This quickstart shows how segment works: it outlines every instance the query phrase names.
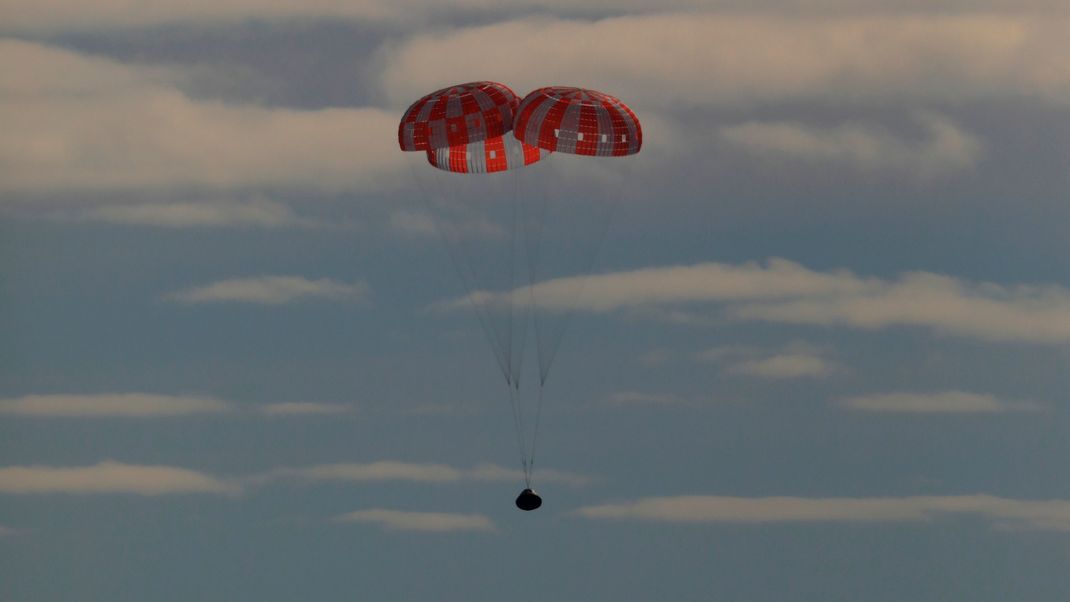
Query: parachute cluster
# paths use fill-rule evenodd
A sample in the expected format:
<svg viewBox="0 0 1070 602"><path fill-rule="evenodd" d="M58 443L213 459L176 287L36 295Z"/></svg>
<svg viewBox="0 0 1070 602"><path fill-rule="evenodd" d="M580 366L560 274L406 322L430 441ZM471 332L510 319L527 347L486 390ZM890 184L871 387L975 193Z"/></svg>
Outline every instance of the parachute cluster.
<svg viewBox="0 0 1070 602"><path fill-rule="evenodd" d="M592 156L624 156L638 153L642 143L642 128L634 112L617 98L594 90L563 86L550 86L535 90L521 100L510 88L497 82L481 81L452 86L430 93L413 103L404 114L399 125L399 143L402 151L425 151L430 164L440 169L458 173L492 173L518 168L540 161L552 152Z"/></svg>
<svg viewBox="0 0 1070 602"><path fill-rule="evenodd" d="M609 221L609 212L594 212L595 233L587 250L574 237L546 246L549 207L556 201L567 210L578 207L578 190L566 190L556 200L543 189L533 190L556 177L537 177L532 189L524 189L517 176L521 168L544 163L553 154L593 157L621 157L639 153L642 143L642 127L634 112L617 98L594 90L564 86L548 86L533 91L521 100L508 86L493 81L477 81L443 88L419 98L405 112L399 124L398 139L401 151L424 152L434 174L461 174L483 176L470 179L447 176L421 188L431 207L435 198L446 213L475 212L489 223L490 211L507 211L497 222L506 233L499 248L492 250L472 242L471 229L448 217L435 221L496 357L509 392L526 487L515 503L524 511L540 507L541 499L530 487L544 386L567 320L560 317L560 300L555 315L540 312L536 281L547 276L548 256L568 256L581 274L589 271ZM532 322L538 356L538 390L533 423L525 426L525 410L518 397L528 321ZM518 294L516 257L525 255L529 288ZM563 296L577 302L583 278L570 278L573 288ZM510 190L495 185L493 174L512 173ZM575 230L577 220L570 218L560 220ZM500 276L497 281L488 280L496 271Z"/></svg>

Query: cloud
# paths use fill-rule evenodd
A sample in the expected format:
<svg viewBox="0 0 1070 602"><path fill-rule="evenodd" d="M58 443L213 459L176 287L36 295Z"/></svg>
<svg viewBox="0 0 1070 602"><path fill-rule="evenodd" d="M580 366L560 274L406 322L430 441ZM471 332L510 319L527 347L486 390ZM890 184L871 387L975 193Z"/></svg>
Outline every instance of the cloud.
<svg viewBox="0 0 1070 602"><path fill-rule="evenodd" d="M317 415L333 415L351 413L355 410L351 405L310 402L284 402L263 405L258 407L259 411L268 416L294 416Z"/></svg>
<svg viewBox="0 0 1070 602"><path fill-rule="evenodd" d="M105 461L91 466L79 467L17 466L0 468L0 493L17 494L131 494L149 496L176 494L236 494L241 489L236 485L196 471L168 466L131 465L112 461Z"/></svg>
<svg viewBox="0 0 1070 602"><path fill-rule="evenodd" d="M577 307L589 311L610 311L624 308L700 302L775 299L824 295L848 295L859 294L879 286L879 281L860 279L845 271L823 273L812 271L790 261L774 258L763 266L752 262L736 265L709 262L686 266L646 268L622 272L555 279L538 283L534 288L540 308L569 309L579 280L585 280L582 297Z"/></svg>
<svg viewBox="0 0 1070 602"><path fill-rule="evenodd" d="M250 303L266 305L279 305L316 298L335 300L361 300L368 294L368 286L361 282L348 284L325 278L312 280L296 276L264 276L259 277L224 280L205 286L175 292L165 295L165 299L185 304L220 303Z"/></svg>
<svg viewBox="0 0 1070 602"><path fill-rule="evenodd" d="M643 269L581 277L570 277L540 282L533 289L540 308L555 310L578 310L604 312L626 309L642 311L678 311L679 306L716 303L722 305L724 317L735 320L851 327L870 330L898 326L926 327L941 333L992 341L1064 344L1070 341L1070 291L1057 285L1006 285L969 281L927 272L906 272L894 280L859 277L846 270L814 271L788 260L772 258L763 265L751 262L738 265L711 263ZM584 280L582 299L575 305L571 292L576 290L580 280ZM484 301L494 293L479 291L474 294ZM460 306L462 299L442 306Z"/></svg>
<svg viewBox="0 0 1070 602"><path fill-rule="evenodd" d="M337 522L355 522L376 524L391 530L435 532L451 532L466 531L491 532L495 530L494 524L488 517L478 514L457 514L433 512L410 512L382 509L369 509L342 514L333 519Z"/></svg>
<svg viewBox="0 0 1070 602"><path fill-rule="evenodd" d="M1049 500L1037 501L1009 499L986 495L936 496L869 498L823 498L777 497L748 498L747 497L701 496L654 497L624 503L582 507L576 513L586 518L691 523L855 523L926 522L948 515L976 516L999 528L1060 531L1070 532L1070 500Z"/></svg>
<svg viewBox="0 0 1070 602"><path fill-rule="evenodd" d="M158 0L131 10L130 4L122 0L102 0L90 6L76 0L52 0L46 3L29 0L10 0L5 7L4 29L11 31L38 32L73 31L157 26L167 24L191 25L224 24L252 20L339 19L413 27L448 16L506 17L510 15L552 12L559 14L588 15L603 13L647 13L670 10L680 11L721 9L730 13L841 14L905 12L925 10L929 4L894 0L766 0L762 1L724 0L666 0L656 3L639 0L499 0L490 4L485 0L452 0L448 2L429 0L365 0L341 3L331 0L229 0L224 3L205 0ZM1059 0L950 0L933 5L933 12L945 13L989 11L1012 12L1058 12Z"/></svg>
<svg viewBox="0 0 1070 602"><path fill-rule="evenodd" d="M783 353L764 358L743 361L728 367L728 373L773 379L785 379L805 377L826 377L838 371L840 365L818 355L802 353Z"/></svg>
<svg viewBox="0 0 1070 602"><path fill-rule="evenodd" d="M259 414L274 417L317 415L335 415L354 412L353 405L312 402L289 402L265 404L241 404L209 397L139 393L107 393L103 394L37 394L8 399L0 399L0 414L45 418L83 417L92 418L152 418L182 416L198 414Z"/></svg>
<svg viewBox="0 0 1070 602"><path fill-rule="evenodd" d="M238 189L273 186L334 192L379 190L396 186L403 161L400 152L384 152L396 137L397 114L373 108L280 109L191 99L180 89L185 74L179 69L141 67L36 43L0 38L0 110L5 135L0 141L0 192L25 194L36 193L114 191L154 191L164 189ZM207 216L204 206L180 210L143 209L136 217L143 220L222 219L279 219L279 209L245 206L226 218ZM109 209L103 217L132 219L132 212Z"/></svg>
<svg viewBox="0 0 1070 602"><path fill-rule="evenodd" d="M62 394L28 395L17 398L0 400L0 414L5 414L38 417L126 417L135 418L179 416L203 413L219 413L232 411L235 407L231 403L208 397L163 395L140 393L109 393L105 394Z"/></svg>
<svg viewBox="0 0 1070 602"><path fill-rule="evenodd" d="M874 15L842 13L800 17L745 11L719 13L631 15L592 21L532 18L413 36L402 43L388 46L382 53L382 83L390 99L400 105L447 83L487 78L508 82L521 92L548 84L578 82L622 97L642 115L648 109L705 106L745 106L757 103L810 102L841 104L933 103L1029 97L1059 104L1070 102L1070 67L1063 33L1070 28L1070 18L1064 10L1033 14L1002 11L974 14L879 11Z"/></svg>
<svg viewBox="0 0 1070 602"><path fill-rule="evenodd" d="M647 393L634 391L620 391L612 393L608 396L607 401L609 404L621 406L657 406L687 404L687 401L676 395L666 394Z"/></svg>
<svg viewBox="0 0 1070 602"><path fill-rule="evenodd" d="M879 413L982 413L987 414L1017 412L1036 412L1048 410L1047 405L1031 401L1003 401L991 395L957 391L927 393L895 393L875 394L851 397L839 401L838 405L848 410Z"/></svg>
<svg viewBox="0 0 1070 602"><path fill-rule="evenodd" d="M392 213L389 220L390 227L396 231L407 235L425 237L440 234L450 241L469 239L500 240L508 236L506 229L484 216L476 215L433 215L427 212L420 212L403 210Z"/></svg>
<svg viewBox="0 0 1070 602"><path fill-rule="evenodd" d="M477 465L469 469L461 469L446 465L431 463L416 463L393 461L378 461L369 463L336 463L297 468L279 468L250 479L257 484L283 480L322 482L366 482L399 481L419 483L439 483L469 481L516 481L524 477L521 471L486 463ZM554 482L577 486L585 485L590 479L584 476L550 469L539 469L539 479L544 482Z"/></svg>
<svg viewBox="0 0 1070 602"><path fill-rule="evenodd" d="M390 226L396 231L411 235L424 236L432 236L436 235L438 230L432 217L427 212L401 211L396 211L390 217Z"/></svg>
<svg viewBox="0 0 1070 602"><path fill-rule="evenodd" d="M331 228L337 225L321 220L298 216L285 204L265 199L254 199L243 201L225 199L213 201L193 201L162 203L128 204L106 204L78 210L53 214L57 218L77 221L172 228L219 227L252 227L269 229L286 228Z"/></svg>
<svg viewBox="0 0 1070 602"><path fill-rule="evenodd" d="M679 119L688 108L802 102L927 106L974 100L1035 98L1058 103L1070 102L1070 65L1062 34L1070 24L1059 14L901 14L891 10L874 17L828 14L799 19L761 12L727 11L722 14L640 14L593 21L533 18L411 36L387 42L376 56L383 99L393 108L354 107L299 110L196 99L188 93L190 69L136 65L42 44L9 38L0 40L0 113L6 135L0 142L0 194L13 199L40 201L55 193L85 197L116 192L210 193L269 189L377 193L410 187L395 141L398 110L427 91L448 83L472 79L499 78L521 91L554 82L579 82L617 94L635 106L648 129L651 155L634 168L649 173L673 152L693 155L695 147L709 144L711 131ZM944 117L921 117L925 138L916 142L869 126L816 127L792 122L745 123L724 130L726 137L751 152L798 155L856 165L938 174L974 165L980 155L977 140ZM310 222L280 206L231 203L215 207L193 202L133 208L109 205L82 214L85 219L179 227L199 225L299 226ZM322 15L350 9L283 1L264 8L263 3L219 6L158 3L143 11L118 10L126 18L183 19L186 14L240 19L243 13ZM92 22L94 14L109 23L108 8L126 7L110 1L88 13L60 0L38 13L46 21ZM418 215L400 214L393 225L412 234L429 231ZM5 22L35 22L37 2L7 12ZM400 11L398 3L382 3L387 12Z"/></svg>
<svg viewBox="0 0 1070 602"><path fill-rule="evenodd" d="M904 274L896 281L880 283L872 292L856 295L835 295L822 298L801 298L782 302L760 303L735 308L731 313L739 319L805 324L838 325L867 329L877 329L892 326L915 326L931 328L938 332L993 341L1062 344L1070 341L1070 292L1060 286L1005 286L989 283L973 283L933 273L914 272Z"/></svg>
<svg viewBox="0 0 1070 602"><path fill-rule="evenodd" d="M809 163L841 164L867 171L894 170L910 174L920 178L928 178L975 167L983 154L983 145L978 139L945 117L937 114L927 113L916 116L926 135L925 139L912 141L885 129L863 124L848 124L825 128L790 122L751 122L722 128L719 135L728 142L760 157L785 156Z"/></svg>
<svg viewBox="0 0 1070 602"><path fill-rule="evenodd" d="M516 482L524 478L522 470L505 468L494 464L484 463L475 466L464 473L465 478L477 481ZM569 486L578 487L586 485L592 481L592 477L574 473L552 469L540 468L536 472L539 481L545 483L558 483Z"/></svg>
<svg viewBox="0 0 1070 602"><path fill-rule="evenodd" d="M189 469L167 466L136 465L104 460L94 465L81 467L21 466L0 467L0 494L132 494L149 496L194 493L217 494L238 494L246 487L256 487L278 482L291 483L380 483L384 482L433 483L485 482L517 482L523 479L523 472L487 463L477 465L468 469L459 469L443 464L390 461L324 464L298 468L280 467L260 474L224 479ZM587 476L541 468L538 473L540 481L582 487L590 481Z"/></svg>
<svg viewBox="0 0 1070 602"><path fill-rule="evenodd" d="M284 479L294 479L312 481L345 481L354 482L377 481L444 482L461 480L462 471L446 465L438 464L422 464L391 461L380 461L369 463L344 463L328 464L299 468L288 468L276 469L267 475L267 480Z"/></svg>
<svg viewBox="0 0 1070 602"><path fill-rule="evenodd" d="M696 360L706 362L727 364L725 370L730 374L772 379L808 378L823 378L845 371L842 365L826 356L825 352L811 345L801 342L794 342L784 346L780 351L771 351L745 347L715 347L696 354Z"/></svg>

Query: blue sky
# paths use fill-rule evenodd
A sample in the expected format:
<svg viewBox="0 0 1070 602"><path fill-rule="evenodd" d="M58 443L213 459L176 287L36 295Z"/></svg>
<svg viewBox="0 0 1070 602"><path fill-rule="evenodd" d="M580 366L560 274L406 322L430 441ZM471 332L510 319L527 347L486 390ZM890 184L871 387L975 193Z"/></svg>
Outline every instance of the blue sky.
<svg viewBox="0 0 1070 602"><path fill-rule="evenodd" d="M462 599L839 601L1058 600L1070 595L1070 413L1070 118L1070 13L1057 1L915 2L612 2L272 2L16 2L0 24L0 497L0 598L13 601L352 600ZM619 96L644 122L644 150L620 161L554 156L517 178L522 198L560 202L543 235L545 274L533 288L545 319L572 315L546 387L535 477L544 508L521 514L511 502L523 484L506 387L436 226L488 259L501 258L503 205L444 217L425 186L456 186L459 197L494 201L493 186L452 181L396 149L396 123L409 102L446 84L498 80L522 94L545 84L581 85ZM475 283L490 303L509 290L507 282L486 273ZM536 394L528 381L519 398L530 409ZM597 246L593 273L582 268Z"/></svg>

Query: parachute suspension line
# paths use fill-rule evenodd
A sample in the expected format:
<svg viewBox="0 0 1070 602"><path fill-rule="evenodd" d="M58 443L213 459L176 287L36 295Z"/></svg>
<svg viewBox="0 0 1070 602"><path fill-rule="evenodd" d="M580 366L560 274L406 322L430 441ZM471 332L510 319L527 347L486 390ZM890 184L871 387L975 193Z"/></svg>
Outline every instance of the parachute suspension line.
<svg viewBox="0 0 1070 602"><path fill-rule="evenodd" d="M480 325L491 345L493 353L508 386L512 384L509 367L503 362L504 354L501 349L501 345L489 316L476 300L473 295L474 291L475 275L466 273L464 267L464 263L458 255L463 252L458 241L451 240L449 229L443 220L434 219L435 209L432 196L425 185L423 179L419 177L411 161L407 161L408 168L421 191L421 199L424 203L436 231L443 243L456 273L463 286L466 297L475 314ZM449 204L454 204L456 200L445 195L444 200ZM434 177L439 180L444 176L436 172ZM437 190L450 189L442 186L440 181ZM454 248L455 242L458 249Z"/></svg>
<svg viewBox="0 0 1070 602"><path fill-rule="evenodd" d="M511 325L503 330L495 322L493 312L494 297L486 304L481 304L476 297L479 275L476 270L476 262L469 249L463 244L464 236L462 229L454 224L452 233L454 245L446 245L452 250L455 246L457 252L463 255L457 263L459 267L458 272L464 282L469 301L476 312L483 330L491 344L507 384L511 386L515 377L511 362ZM440 189L446 190L451 209L464 205L458 197L461 193L460 186L441 185L441 180L451 177L447 172L436 171L436 177L440 179ZM468 273L464 273L462 268L468 268ZM509 307L511 310L511 298Z"/></svg>
<svg viewBox="0 0 1070 602"><path fill-rule="evenodd" d="M528 486L530 489L530 475L533 471L536 447L539 431L544 389L543 383L540 383L538 389L538 397L535 410L535 417L531 444L528 451L527 462L527 467L529 475Z"/></svg>
<svg viewBox="0 0 1070 602"><path fill-rule="evenodd" d="M521 303L519 336L519 340L516 346L517 359L513 387L519 389L527 342L527 334L534 307L532 291L533 281L529 277L526 286L528 290L528 298L526 303ZM524 219L525 215L523 201L521 197L518 170L512 170L512 194L511 205L514 218L513 241L514 248L518 241L517 231L525 225ZM526 229L522 241L524 247L520 250L526 258L528 254ZM514 282L510 292L512 296L518 288L511 275L510 280Z"/></svg>
<svg viewBox="0 0 1070 602"><path fill-rule="evenodd" d="M509 365L512 376L512 385L519 387L520 365L514 366L513 361L513 335L515 278L516 248L518 224L517 223L518 217L517 213L516 192L514 188L512 197L509 201L509 236L508 267L506 327L506 340L510 343L506 353L506 360Z"/></svg>
<svg viewBox="0 0 1070 602"><path fill-rule="evenodd" d="M561 326L556 333L550 333L550 339L547 352L544 354L542 346L538 346L540 370L540 385L544 385L563 338L565 332L575 313L576 306L581 296L600 253L608 232L617 207L616 194L607 203L606 214L604 218L600 220L601 226L596 234L594 247L586 264L579 273L579 285L566 306L566 314L563 319ZM545 354L545 364L543 361Z"/></svg>
<svg viewBox="0 0 1070 602"><path fill-rule="evenodd" d="M542 232L544 228L548 203L545 186L538 186L538 194L532 194L531 202L535 207L529 207L528 204L523 205L524 215L526 253L529 285L529 301L535 337L540 376L540 383L545 381L543 375L543 355L540 351L543 346L543 336L540 324L540 313L535 290L540 275L539 271L541 252L541 246ZM538 182L544 182L543 178L538 178Z"/></svg>
<svg viewBox="0 0 1070 602"><path fill-rule="evenodd" d="M520 219L523 229L527 277L529 319L532 323L537 347L541 346L541 330L539 326L539 311L535 291L540 272L541 240L545 222L547 207L546 187L538 186L537 194L528 189L529 194L522 199L519 195L519 176L515 181ZM543 395L543 383L540 377L537 400L534 410L534 424L531 433L530 444L526 446L524 464L524 474L526 487L531 489L533 474L535 447L537 441ZM523 428L523 407L521 407L521 425ZM527 444L527 430L524 429L524 439Z"/></svg>
<svg viewBox="0 0 1070 602"><path fill-rule="evenodd" d="M509 396L511 409L513 414L515 431L517 438L518 449L520 456L523 473L525 478L525 482L530 483L530 475L528 459L528 455L525 446L525 437L518 408L519 402L516 397L516 391L513 386L509 386Z"/></svg>
<svg viewBox="0 0 1070 602"><path fill-rule="evenodd" d="M508 296L506 303L506 340L510 343L505 359L510 368L511 380L509 387L510 403L513 409L522 467L526 479L528 474L527 461L526 438L526 430L524 426L524 406L518 398L519 388L520 366L513 364L513 350L514 296L516 277L515 271L518 219L515 193L508 200L509 218L509 235L507 255L508 259L507 272L508 276L505 289L502 293Z"/></svg>

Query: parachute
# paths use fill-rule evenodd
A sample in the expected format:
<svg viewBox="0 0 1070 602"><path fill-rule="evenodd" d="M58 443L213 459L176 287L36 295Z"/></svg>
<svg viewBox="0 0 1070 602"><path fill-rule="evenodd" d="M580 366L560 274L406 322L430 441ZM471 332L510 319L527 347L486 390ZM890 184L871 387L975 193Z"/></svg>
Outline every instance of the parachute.
<svg viewBox="0 0 1070 602"><path fill-rule="evenodd" d="M639 120L631 109L617 98L597 91L565 86L552 86L538 89L527 95L519 104L513 131L519 141L551 151L600 157L633 155L639 152L642 144L642 130Z"/></svg>
<svg viewBox="0 0 1070 602"><path fill-rule="evenodd" d="M550 152L535 146L531 146L521 142L511 135L506 134L501 136L464 144L433 149L427 149L427 159L431 165L443 170L456 173L468 173L473 174L496 173L530 165L544 158Z"/></svg>
<svg viewBox="0 0 1070 602"><path fill-rule="evenodd" d="M412 104L405 112L399 125L399 143L402 151L413 151L433 149L479 141L500 136L512 129L514 113L519 101L517 95L507 86L496 82L482 81L450 86L426 95Z"/></svg>
<svg viewBox="0 0 1070 602"><path fill-rule="evenodd" d="M507 85L483 80L446 87L416 100L405 112L399 124L398 140L401 150L427 158L423 165L409 164L436 229L443 240L494 355L508 391L525 484L516 507L534 511L542 502L531 486L545 385L566 327L605 234L617 194L602 191L608 203L590 203L589 194L570 187L560 173L546 171L553 168L554 154L571 155L582 164L582 157L619 157L639 153L642 141L641 124L632 110L617 98L594 90L557 86L536 89L521 100ZM533 393L521 388L528 331L532 331L537 358L537 378L532 379ZM557 277L554 294L543 296L540 281ZM554 233L554 224L562 226L560 233Z"/></svg>

